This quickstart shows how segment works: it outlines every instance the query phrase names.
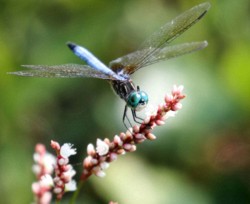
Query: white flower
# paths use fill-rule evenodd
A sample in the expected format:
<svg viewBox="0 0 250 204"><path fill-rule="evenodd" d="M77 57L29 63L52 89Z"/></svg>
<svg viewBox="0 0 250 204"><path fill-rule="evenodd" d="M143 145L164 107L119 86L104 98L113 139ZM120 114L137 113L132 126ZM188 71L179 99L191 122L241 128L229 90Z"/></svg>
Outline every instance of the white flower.
<svg viewBox="0 0 250 204"><path fill-rule="evenodd" d="M35 164L32 166L32 170L35 175L39 175L40 174L42 169L40 168L42 167L37 164Z"/></svg>
<svg viewBox="0 0 250 204"><path fill-rule="evenodd" d="M56 164L56 157L53 155L49 153L46 153L43 159L45 168L46 169L46 173L51 174L53 172L55 164Z"/></svg>
<svg viewBox="0 0 250 204"><path fill-rule="evenodd" d="M46 204L47 203L51 203L52 195L52 193L50 192L45 192L40 199L40 203Z"/></svg>
<svg viewBox="0 0 250 204"><path fill-rule="evenodd" d="M66 143L61 147L60 151L60 155L64 157L64 158L68 158L69 156L77 154L76 153L76 149L71 147L73 147L73 144L67 143Z"/></svg>
<svg viewBox="0 0 250 204"><path fill-rule="evenodd" d="M70 182L65 184L65 191L75 191L77 188L76 181L75 180L71 180Z"/></svg>
<svg viewBox="0 0 250 204"><path fill-rule="evenodd" d="M33 159L37 164L39 162L40 158L41 157L39 153L34 153L33 155Z"/></svg>
<svg viewBox="0 0 250 204"><path fill-rule="evenodd" d="M62 175L62 177L68 180L70 180L76 173L76 172L70 164L69 167L68 171L65 171Z"/></svg>
<svg viewBox="0 0 250 204"><path fill-rule="evenodd" d="M52 179L51 175L47 174L43 176L42 175L40 182L41 186L43 186L50 187L54 185L53 179Z"/></svg>
<svg viewBox="0 0 250 204"><path fill-rule="evenodd" d="M39 182L33 182L32 185L32 192L36 194L38 194L40 190L40 187Z"/></svg>
<svg viewBox="0 0 250 204"><path fill-rule="evenodd" d="M108 143L107 145L104 141L103 141L99 139L97 139L96 146L97 146L96 149L97 153L101 156L102 156L108 153L109 149Z"/></svg>
<svg viewBox="0 0 250 204"><path fill-rule="evenodd" d="M53 155L49 153L45 152L42 154L37 152L33 154L33 158L36 163L36 164L33 165L32 170L36 175L40 174L42 170L45 173L51 174L52 173L54 169L54 165L56 164L56 157Z"/></svg>

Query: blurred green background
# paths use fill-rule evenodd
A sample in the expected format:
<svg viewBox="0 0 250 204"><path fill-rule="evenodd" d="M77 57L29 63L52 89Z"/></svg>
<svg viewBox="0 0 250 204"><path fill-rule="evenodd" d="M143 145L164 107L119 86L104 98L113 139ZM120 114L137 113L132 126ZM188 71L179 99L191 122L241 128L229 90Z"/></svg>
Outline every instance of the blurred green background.
<svg viewBox="0 0 250 204"><path fill-rule="evenodd" d="M175 41L182 42L208 40L209 46L204 50L154 65L140 70L133 76L134 82L149 94L152 103L161 103L165 94L170 92L173 84L184 84L187 97L183 102L183 107L175 118L169 119L164 127L159 128L154 132L158 138L153 142L146 142L139 146L136 152L122 156L106 171L107 175L103 180L93 176L86 182L77 203L107 203L112 200L128 204L140 203L149 204L221 204L250 203L250 74L250 0L231 1L227 0L210 1L212 6L206 17ZM96 138L112 137L124 129L122 121L124 102L114 95L106 81L95 79L50 79L24 78L6 74L6 72L21 70L20 64L43 64L84 63L72 54L65 44L69 40L84 46L106 63L111 60L136 50L146 37L166 22L184 11L202 2L195 0L129 0L125 1L109 0L19 0L2 0L0 8L0 108L0 178L1 182L0 189L1 203L32 203L31 183L36 179L31 171L33 151L36 143L44 143L52 153L49 143L51 139L56 140L62 144L66 142L74 143L79 153L71 160L78 172L82 171L80 163L86 154L87 143L95 143ZM71 197L68 193L64 199L64 204Z"/></svg>

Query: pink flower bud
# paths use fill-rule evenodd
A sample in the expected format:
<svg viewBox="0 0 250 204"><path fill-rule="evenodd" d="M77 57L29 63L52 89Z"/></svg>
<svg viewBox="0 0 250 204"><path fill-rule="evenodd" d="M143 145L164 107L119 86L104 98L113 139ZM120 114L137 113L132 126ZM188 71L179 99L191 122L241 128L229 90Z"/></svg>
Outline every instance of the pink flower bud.
<svg viewBox="0 0 250 204"><path fill-rule="evenodd" d="M126 153L124 149L118 149L116 153L119 154L123 155L124 154Z"/></svg>
<svg viewBox="0 0 250 204"><path fill-rule="evenodd" d="M150 133L149 133L146 135L147 139L151 140L155 140L156 138L156 136L154 134Z"/></svg>
<svg viewBox="0 0 250 204"><path fill-rule="evenodd" d="M165 97L165 101L167 104L172 102L174 98L172 95L167 94Z"/></svg>
<svg viewBox="0 0 250 204"><path fill-rule="evenodd" d="M40 191L40 187L39 182L36 182L32 183L32 190L34 194L38 194Z"/></svg>
<svg viewBox="0 0 250 204"><path fill-rule="evenodd" d="M133 137L131 133L132 132L133 132L132 128L128 128L130 129L126 131L126 139L131 140Z"/></svg>
<svg viewBox="0 0 250 204"><path fill-rule="evenodd" d="M97 172L101 170L100 166L94 166L92 169L92 173L96 174Z"/></svg>
<svg viewBox="0 0 250 204"><path fill-rule="evenodd" d="M125 141L127 137L125 133L121 132L120 135L121 140L124 141Z"/></svg>
<svg viewBox="0 0 250 204"><path fill-rule="evenodd" d="M138 133L139 131L139 126L137 125L136 124L133 128L133 133Z"/></svg>
<svg viewBox="0 0 250 204"><path fill-rule="evenodd" d="M164 125L166 123L162 120L157 120L155 123L159 126Z"/></svg>
<svg viewBox="0 0 250 204"><path fill-rule="evenodd" d="M62 165L66 165L69 161L68 158L61 158L58 160L58 164L62 166Z"/></svg>
<svg viewBox="0 0 250 204"><path fill-rule="evenodd" d="M110 140L107 138L105 138L104 141L108 146L110 144Z"/></svg>
<svg viewBox="0 0 250 204"><path fill-rule="evenodd" d="M93 144L88 144L87 149L87 154L91 156L95 156L96 152Z"/></svg>
<svg viewBox="0 0 250 204"><path fill-rule="evenodd" d="M151 116L146 116L144 119L144 124L148 124L150 122Z"/></svg>
<svg viewBox="0 0 250 204"><path fill-rule="evenodd" d="M101 162L103 163L100 163L100 166L102 170L104 170L108 168L109 167L109 163L105 162Z"/></svg>
<svg viewBox="0 0 250 204"><path fill-rule="evenodd" d="M136 151L137 147L136 149L136 145L132 145L129 151L132 152Z"/></svg>
<svg viewBox="0 0 250 204"><path fill-rule="evenodd" d="M40 203L47 204L49 204L51 201L52 197L52 193L50 192L45 192L42 196L40 200Z"/></svg>
<svg viewBox="0 0 250 204"><path fill-rule="evenodd" d="M55 188L54 189L54 193L57 194L61 193L62 192L62 188L57 187Z"/></svg>
<svg viewBox="0 0 250 204"><path fill-rule="evenodd" d="M114 138L114 143L119 146L122 146L123 144L123 142L120 137L116 135Z"/></svg>
<svg viewBox="0 0 250 204"><path fill-rule="evenodd" d="M173 111L176 111L181 109L182 108L182 104L180 103L176 103L172 108Z"/></svg>
<svg viewBox="0 0 250 204"><path fill-rule="evenodd" d="M99 139L97 139L96 146L97 144L96 151L100 156L102 156L108 153L109 149L109 145L105 142Z"/></svg>
<svg viewBox="0 0 250 204"><path fill-rule="evenodd" d="M105 177L106 175L104 171L100 170L96 172L95 175L101 178Z"/></svg>
<svg viewBox="0 0 250 204"><path fill-rule="evenodd" d="M113 161L117 159L117 154L115 153L111 153L110 156L110 161Z"/></svg>
<svg viewBox="0 0 250 204"><path fill-rule="evenodd" d="M92 166L91 159L92 161L92 157L91 156L87 156L84 160L83 162L83 166L84 168L88 168L88 167Z"/></svg>
<svg viewBox="0 0 250 204"><path fill-rule="evenodd" d="M51 147L57 151L61 150L60 149L60 147L59 143L52 140L51 141Z"/></svg>
<svg viewBox="0 0 250 204"><path fill-rule="evenodd" d="M182 85L179 86L175 85L173 87L172 94L175 95L180 95L184 88L184 86Z"/></svg>
<svg viewBox="0 0 250 204"><path fill-rule="evenodd" d="M58 183L60 180L60 178L58 177L56 177L53 179L55 183Z"/></svg>
<svg viewBox="0 0 250 204"><path fill-rule="evenodd" d="M139 139L138 138L137 143L141 143L145 141L146 139L147 138L143 139Z"/></svg>
<svg viewBox="0 0 250 204"><path fill-rule="evenodd" d="M139 140L144 139L145 139L145 136L143 134L139 134L139 133L135 135L135 138Z"/></svg>
<svg viewBox="0 0 250 204"><path fill-rule="evenodd" d="M39 154L44 155L46 152L46 147L42 144L37 144L35 148L35 151Z"/></svg>
<svg viewBox="0 0 250 204"><path fill-rule="evenodd" d="M124 146L123 146L126 151L131 152L136 150L136 146L132 144L124 144Z"/></svg>

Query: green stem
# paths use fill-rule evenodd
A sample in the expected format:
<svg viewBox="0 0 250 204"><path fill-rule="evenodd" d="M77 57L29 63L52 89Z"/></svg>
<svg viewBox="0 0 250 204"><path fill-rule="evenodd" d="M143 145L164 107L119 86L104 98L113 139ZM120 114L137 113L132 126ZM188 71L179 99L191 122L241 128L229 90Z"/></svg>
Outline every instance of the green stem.
<svg viewBox="0 0 250 204"><path fill-rule="evenodd" d="M82 181L84 180L80 180L80 182L78 184L77 189L74 193L71 199L69 204L74 204L76 200L76 199L78 196L82 187L84 182Z"/></svg>

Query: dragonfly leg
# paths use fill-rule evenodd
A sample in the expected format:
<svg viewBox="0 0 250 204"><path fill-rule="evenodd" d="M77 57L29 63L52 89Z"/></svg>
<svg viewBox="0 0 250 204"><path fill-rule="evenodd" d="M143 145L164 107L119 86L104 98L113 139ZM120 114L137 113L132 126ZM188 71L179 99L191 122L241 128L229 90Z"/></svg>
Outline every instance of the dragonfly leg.
<svg viewBox="0 0 250 204"><path fill-rule="evenodd" d="M135 122L141 124L143 123L144 119L139 117L136 115L136 111L133 109L131 109L132 115ZM139 120L141 121L138 121Z"/></svg>
<svg viewBox="0 0 250 204"><path fill-rule="evenodd" d="M125 118L126 118L131 128L132 126L132 125L127 115L127 105L125 105L123 116L123 123L127 130L129 130L129 129L125 122Z"/></svg>
<svg viewBox="0 0 250 204"><path fill-rule="evenodd" d="M139 124L143 124L144 122L144 120L136 115L136 111L135 110L131 110L132 112L133 118L135 122ZM146 124L146 129L151 129L151 125L150 124ZM138 119L142 121L138 121L135 119Z"/></svg>

